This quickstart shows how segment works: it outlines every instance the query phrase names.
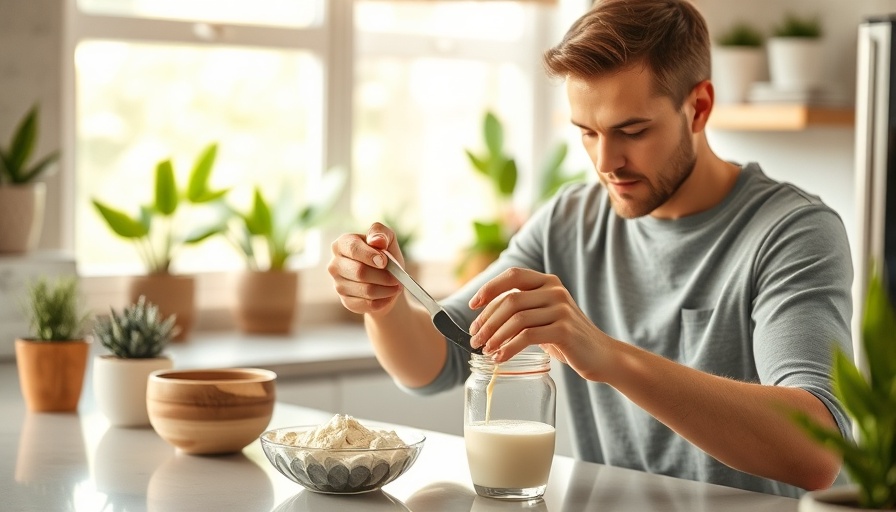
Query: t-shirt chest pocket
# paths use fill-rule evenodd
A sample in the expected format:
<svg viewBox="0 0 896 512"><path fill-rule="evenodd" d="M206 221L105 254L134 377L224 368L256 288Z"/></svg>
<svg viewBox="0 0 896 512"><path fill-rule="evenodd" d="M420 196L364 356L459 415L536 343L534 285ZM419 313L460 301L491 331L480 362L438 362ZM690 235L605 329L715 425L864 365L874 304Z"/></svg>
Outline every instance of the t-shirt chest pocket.
<svg viewBox="0 0 896 512"><path fill-rule="evenodd" d="M699 355L706 341L706 335L708 328L714 309L686 309L682 308L681 313L680 347L679 356L679 362L686 364L693 362Z"/></svg>

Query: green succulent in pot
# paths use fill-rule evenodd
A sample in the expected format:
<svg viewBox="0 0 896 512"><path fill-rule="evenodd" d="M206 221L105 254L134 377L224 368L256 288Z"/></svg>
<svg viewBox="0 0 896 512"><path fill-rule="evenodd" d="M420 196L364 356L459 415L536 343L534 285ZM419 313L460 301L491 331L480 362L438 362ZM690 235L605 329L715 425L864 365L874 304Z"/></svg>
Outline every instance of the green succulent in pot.
<svg viewBox="0 0 896 512"><path fill-rule="evenodd" d="M18 185L33 182L43 175L59 157L59 151L53 151L37 161L33 164L29 165L36 143L39 127L38 119L39 115L39 107L35 104L20 121L7 148L0 148L0 185L9 184Z"/></svg>
<svg viewBox="0 0 896 512"><path fill-rule="evenodd" d="M81 311L77 276L60 277L53 281L45 277L39 278L28 287L26 313L29 320L32 336L31 340L51 342L58 341L68 341L82 339L83 329L89 318L89 314Z"/></svg>
<svg viewBox="0 0 896 512"><path fill-rule="evenodd" d="M839 432L822 427L804 414L793 414L794 419L810 437L841 456L845 469L859 490L858 502L862 508L888 510L896 509L896 314L880 276L874 275L869 283L862 326L862 345L868 364L867 372L863 372L841 348L835 348L832 380L834 394L841 401L856 428L857 440L844 439Z"/></svg>
<svg viewBox="0 0 896 512"><path fill-rule="evenodd" d="M822 35L822 26L820 18L816 16L800 16L793 13L788 13L779 24L774 27L772 33L774 37L820 38Z"/></svg>
<svg viewBox="0 0 896 512"><path fill-rule="evenodd" d="M717 37L716 42L721 46L726 46L747 47L754 48L761 47L764 41L764 36L760 30L752 24L744 21L740 21L735 23Z"/></svg>
<svg viewBox="0 0 896 512"><path fill-rule="evenodd" d="M134 242L148 273L169 273L171 264L176 252L184 246L199 243L225 230L225 219L216 218L206 224L187 229L191 225L183 219L189 208L219 201L228 193L228 189L213 190L208 185L217 153L217 144L211 144L205 148L197 159L189 176L187 185L183 190L178 187L172 162L169 158L158 162L155 169L154 198L151 204L141 206L138 214L133 216L96 199L91 201L108 226L116 235Z"/></svg>
<svg viewBox="0 0 896 512"><path fill-rule="evenodd" d="M176 333L175 316L162 317L157 306L147 301L142 295L136 303L126 307L119 313L110 308L110 316L98 318L93 331L95 339L115 356L124 359L157 358L164 351Z"/></svg>

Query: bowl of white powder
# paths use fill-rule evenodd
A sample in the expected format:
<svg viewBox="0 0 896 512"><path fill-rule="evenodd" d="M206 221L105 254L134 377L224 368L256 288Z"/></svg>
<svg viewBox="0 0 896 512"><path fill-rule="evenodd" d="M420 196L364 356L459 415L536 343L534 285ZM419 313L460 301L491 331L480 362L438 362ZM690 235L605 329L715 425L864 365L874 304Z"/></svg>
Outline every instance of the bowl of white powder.
<svg viewBox="0 0 896 512"><path fill-rule="evenodd" d="M381 427L375 424L365 425L350 416L337 414L328 422L322 425L285 427L266 431L260 437L262 448L269 461L286 477L314 492L336 494L354 494L374 491L391 482L408 470L416 460L424 444L425 437L422 433L412 430Z"/></svg>

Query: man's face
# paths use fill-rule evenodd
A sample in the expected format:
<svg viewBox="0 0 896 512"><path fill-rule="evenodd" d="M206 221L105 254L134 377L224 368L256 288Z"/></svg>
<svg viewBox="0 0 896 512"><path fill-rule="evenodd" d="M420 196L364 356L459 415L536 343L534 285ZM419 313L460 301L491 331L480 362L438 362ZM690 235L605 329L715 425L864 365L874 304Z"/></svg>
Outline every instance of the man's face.
<svg viewBox="0 0 896 512"><path fill-rule="evenodd" d="M687 118L684 113L678 110L669 97L657 95L653 89L653 76L647 69L639 66L604 77L585 79L571 77L567 78L567 91L571 108L572 122L581 129L583 144L591 159L618 215L625 218L634 218L649 214L664 217L663 207L690 175L696 163L696 155Z"/></svg>

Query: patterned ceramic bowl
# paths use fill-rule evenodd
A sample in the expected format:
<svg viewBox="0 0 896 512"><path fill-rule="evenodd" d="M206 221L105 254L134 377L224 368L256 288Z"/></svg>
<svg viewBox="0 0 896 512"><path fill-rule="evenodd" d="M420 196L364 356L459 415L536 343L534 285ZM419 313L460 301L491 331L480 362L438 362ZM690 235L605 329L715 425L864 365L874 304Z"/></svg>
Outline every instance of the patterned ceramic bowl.
<svg viewBox="0 0 896 512"><path fill-rule="evenodd" d="M334 494L354 494L374 491L391 482L408 470L415 462L424 444L425 437L422 433L410 430L372 425L367 424L370 428L394 430L407 446L397 448L355 449L326 449L297 446L276 442L289 432L302 433L313 429L317 426L285 427L266 431L260 437L262 448L268 459L278 471L291 480L314 492Z"/></svg>

